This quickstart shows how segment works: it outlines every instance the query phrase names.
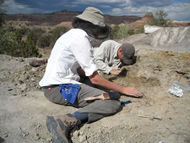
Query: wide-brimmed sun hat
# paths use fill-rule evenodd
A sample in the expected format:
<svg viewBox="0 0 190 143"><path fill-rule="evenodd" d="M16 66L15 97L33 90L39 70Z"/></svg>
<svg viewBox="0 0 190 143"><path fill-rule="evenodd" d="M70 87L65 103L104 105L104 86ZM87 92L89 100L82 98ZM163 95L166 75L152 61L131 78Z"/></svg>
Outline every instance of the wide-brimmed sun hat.
<svg viewBox="0 0 190 143"><path fill-rule="evenodd" d="M106 26L105 23L105 19L104 15L99 9L92 7L87 7L83 13L77 16L76 17L85 21L87 21L93 24L101 27L105 27Z"/></svg>

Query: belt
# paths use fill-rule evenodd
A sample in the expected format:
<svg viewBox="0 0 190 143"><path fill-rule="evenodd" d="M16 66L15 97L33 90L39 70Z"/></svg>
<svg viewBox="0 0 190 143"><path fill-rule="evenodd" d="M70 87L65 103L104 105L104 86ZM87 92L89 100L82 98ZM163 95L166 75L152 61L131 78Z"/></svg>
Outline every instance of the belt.
<svg viewBox="0 0 190 143"><path fill-rule="evenodd" d="M51 88L59 86L60 85L52 85L48 86L43 86L43 88Z"/></svg>

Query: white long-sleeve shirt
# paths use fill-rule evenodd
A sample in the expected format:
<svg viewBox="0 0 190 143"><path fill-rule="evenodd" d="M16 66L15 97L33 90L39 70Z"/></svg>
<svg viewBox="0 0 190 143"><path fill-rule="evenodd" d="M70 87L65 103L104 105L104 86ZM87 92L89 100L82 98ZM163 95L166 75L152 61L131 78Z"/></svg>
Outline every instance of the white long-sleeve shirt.
<svg viewBox="0 0 190 143"><path fill-rule="evenodd" d="M89 76L93 74L97 69L94 59L91 43L90 45L90 38L84 30L78 29L71 29L60 37L56 42L51 52L51 54L47 64L45 73L42 79L39 83L41 87L45 86L54 85L74 83L81 84L78 82L80 78L77 72L77 68L80 67L84 70L86 76Z"/></svg>
<svg viewBox="0 0 190 143"><path fill-rule="evenodd" d="M101 75L103 73L109 74L112 69L119 69L122 63L121 62L117 54L118 49L121 47L121 44L116 42L112 40L106 40L108 41L104 41L100 46L101 47L96 47L92 50L94 50L93 56L94 55L96 65L98 69L99 74Z"/></svg>

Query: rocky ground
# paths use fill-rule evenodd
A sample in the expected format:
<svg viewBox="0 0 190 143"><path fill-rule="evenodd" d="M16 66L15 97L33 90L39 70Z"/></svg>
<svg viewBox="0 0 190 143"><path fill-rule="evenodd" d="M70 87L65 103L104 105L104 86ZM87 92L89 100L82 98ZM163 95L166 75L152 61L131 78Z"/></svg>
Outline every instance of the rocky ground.
<svg viewBox="0 0 190 143"><path fill-rule="evenodd" d="M135 98L124 96L121 97L121 101L131 99L132 103L126 104L120 112L116 115L104 118L96 122L90 124L86 124L79 130L74 133L72 139L74 143L133 143L141 142L146 143L190 143L190 91L184 90L182 97L177 97L167 92L173 85L174 81L178 82L190 87L190 34L190 27L179 29L173 28L165 29L165 28L150 34L137 35L124 39L119 42L129 42L134 44L137 50L136 54L138 58L136 64L131 66L123 67L127 69L127 74L121 77L111 76L104 76L108 79L123 86L131 86L136 88L143 92L143 98ZM4 55L0 55L0 130L0 143L51 143L51 136L46 127L46 115L55 115L71 113L77 110L76 108L57 105L50 102L44 97L43 92L38 83L44 73L45 65L38 67L32 67L27 64L29 59L21 58L17 58ZM139 115L144 115L159 116L162 120L139 117Z"/></svg>

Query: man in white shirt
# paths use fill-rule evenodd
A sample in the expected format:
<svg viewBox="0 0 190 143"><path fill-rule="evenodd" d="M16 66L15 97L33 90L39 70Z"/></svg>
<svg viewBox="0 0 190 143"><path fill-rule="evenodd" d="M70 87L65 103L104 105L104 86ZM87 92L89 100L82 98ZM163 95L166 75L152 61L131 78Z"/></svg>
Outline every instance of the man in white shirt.
<svg viewBox="0 0 190 143"><path fill-rule="evenodd" d="M121 72L120 68L125 65L131 65L135 63L136 61L135 53L135 49L134 46L128 43L121 44L115 41L111 40L106 40L108 41L104 41L99 47L96 47L95 46L93 55L94 55L96 65L98 69L98 72L100 75L105 74L118 74Z"/></svg>
<svg viewBox="0 0 190 143"><path fill-rule="evenodd" d="M117 113L120 109L121 105L118 94L120 93L137 97L141 97L143 95L137 89L130 87L123 87L109 81L102 77L98 74L96 65L94 61L93 51L90 42L92 38L100 39L107 38L110 32L110 28L103 22L105 21L103 13L98 9L92 7L88 7L82 14L76 16L72 24L74 28L70 30L61 36L56 42L53 48L49 59L47 65L45 73L41 81L39 82L40 86L44 88L44 94L47 99L54 103L76 107L80 109L72 114L61 115L57 116L47 116L46 123L48 130L53 134L52 136L53 142L69 142L70 138L70 133L81 126L82 123L87 123L93 122L107 116ZM88 77L91 83L102 87L109 90L116 91L111 93L92 87L80 82L80 77L82 76ZM99 95L103 95L107 97L114 94L119 98L116 98L108 100L95 100L91 102L87 102L85 99L90 97L94 97Z"/></svg>

